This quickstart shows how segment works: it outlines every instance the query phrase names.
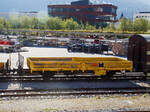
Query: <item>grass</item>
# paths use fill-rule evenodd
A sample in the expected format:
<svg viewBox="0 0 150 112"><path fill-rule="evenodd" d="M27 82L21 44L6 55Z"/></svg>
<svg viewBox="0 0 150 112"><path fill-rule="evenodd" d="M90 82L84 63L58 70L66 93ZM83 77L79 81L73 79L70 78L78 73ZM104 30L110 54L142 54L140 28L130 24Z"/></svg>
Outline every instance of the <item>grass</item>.
<svg viewBox="0 0 150 112"><path fill-rule="evenodd" d="M47 109L43 109L42 112L58 112L59 110L58 109L46 108Z"/></svg>
<svg viewBox="0 0 150 112"><path fill-rule="evenodd" d="M0 112L17 112L14 110L8 111L0 110Z"/></svg>
<svg viewBox="0 0 150 112"><path fill-rule="evenodd" d="M143 95L144 98L148 96L147 95L146 93L144 94Z"/></svg>
<svg viewBox="0 0 150 112"><path fill-rule="evenodd" d="M65 32L67 33L68 32L83 32L96 33L112 33L125 34L149 34L149 30L148 32L139 31L141 32L135 32L125 31L113 30L115 31L111 30L104 30L100 29L90 30L81 30L83 29L79 30L81 29L77 30L68 30L64 29L58 30L44 29L14 29L10 28L9 30L21 30L34 31L56 31L60 32L58 31L66 33Z"/></svg>

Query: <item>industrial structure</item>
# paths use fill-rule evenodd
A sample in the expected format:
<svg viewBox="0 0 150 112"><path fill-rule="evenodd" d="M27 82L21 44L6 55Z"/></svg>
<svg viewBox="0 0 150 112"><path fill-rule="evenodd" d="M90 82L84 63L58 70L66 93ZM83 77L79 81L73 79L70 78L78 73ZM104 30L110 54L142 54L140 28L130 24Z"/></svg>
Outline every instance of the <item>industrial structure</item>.
<svg viewBox="0 0 150 112"><path fill-rule="evenodd" d="M97 25L101 23L112 22L117 22L116 16L117 16L116 10L117 12L117 6L115 6L111 4L93 4L88 0L81 0L79 1L71 2L71 5L48 5L48 12L49 16L54 17L59 17L63 19L72 18L78 22L87 23L87 22L94 25Z"/></svg>

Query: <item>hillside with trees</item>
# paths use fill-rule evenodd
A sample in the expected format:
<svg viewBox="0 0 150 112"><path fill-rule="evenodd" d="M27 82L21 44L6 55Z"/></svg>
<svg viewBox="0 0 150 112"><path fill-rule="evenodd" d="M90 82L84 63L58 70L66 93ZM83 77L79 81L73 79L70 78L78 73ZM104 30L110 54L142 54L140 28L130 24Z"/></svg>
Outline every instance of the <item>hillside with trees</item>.
<svg viewBox="0 0 150 112"><path fill-rule="evenodd" d="M99 26L101 27L96 28L96 26L93 26L87 23L86 24L75 22L72 18L70 19L63 20L63 19L56 17L49 17L41 19L42 18L32 17L23 16L19 17L16 17L18 18L12 17L9 19L0 18L0 31L8 29L19 29L36 30L62 30L60 31L69 30L75 30L82 31L102 32L106 32L129 33L147 33L150 29L150 22L144 19L138 19L134 21L129 20L131 19L126 18L122 18L117 25L112 23L106 25L108 26L104 27Z"/></svg>

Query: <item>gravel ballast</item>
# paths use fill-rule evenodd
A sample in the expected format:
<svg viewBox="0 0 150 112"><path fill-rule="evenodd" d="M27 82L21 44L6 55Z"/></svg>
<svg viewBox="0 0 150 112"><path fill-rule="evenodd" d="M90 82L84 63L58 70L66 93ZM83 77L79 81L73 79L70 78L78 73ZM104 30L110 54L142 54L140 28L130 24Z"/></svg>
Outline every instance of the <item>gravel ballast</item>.
<svg viewBox="0 0 150 112"><path fill-rule="evenodd" d="M74 97L70 98L70 97L67 98L61 97L45 99L47 98L40 98L40 97L36 99L27 99L27 98L15 100L7 100L6 102L6 99L4 100L1 99L0 104L0 112L11 112L9 111L18 112L49 112L68 111L82 111L109 110L132 109L145 110L149 110L150 108L150 97L149 95L131 96L121 96L118 95L114 96L101 96L83 97Z"/></svg>

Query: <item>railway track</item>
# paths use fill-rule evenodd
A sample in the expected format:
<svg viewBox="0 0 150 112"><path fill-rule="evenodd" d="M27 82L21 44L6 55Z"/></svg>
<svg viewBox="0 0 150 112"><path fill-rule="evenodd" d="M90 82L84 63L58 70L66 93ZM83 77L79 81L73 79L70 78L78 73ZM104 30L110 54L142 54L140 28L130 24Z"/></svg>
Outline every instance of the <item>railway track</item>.
<svg viewBox="0 0 150 112"><path fill-rule="evenodd" d="M0 81L34 81L32 82L37 81L80 81L84 80L88 81L89 79L89 81L94 80L92 81L107 80L145 80L147 79L143 76L118 76L108 77L92 76L60 76L48 77L44 77L40 75L36 76L0 76ZM146 78L149 79L150 79L150 77Z"/></svg>
<svg viewBox="0 0 150 112"><path fill-rule="evenodd" d="M21 75L14 74L8 75L0 75L0 81L77 81L75 80L79 81L86 80L86 81L90 80L88 81L94 80L92 81L107 80L143 80L150 79L150 77L144 77L146 76L142 73L133 73L123 74L119 73L112 76L105 76L107 77L101 76L95 76L91 74L80 74L68 75L58 74L54 76L46 76L42 77L44 76L38 74L32 75L31 74Z"/></svg>
<svg viewBox="0 0 150 112"><path fill-rule="evenodd" d="M116 112L150 112L150 111L147 110L147 111L135 110L133 111L113 111Z"/></svg>
<svg viewBox="0 0 150 112"><path fill-rule="evenodd" d="M28 97L45 96L65 96L76 95L74 96L79 95L79 96L82 95L105 95L122 94L150 94L150 88L143 88L139 87L141 88L87 88L71 89L38 89L26 90L28 89L24 90L0 90L0 96L1 98L6 97L11 97L9 98L16 97Z"/></svg>

